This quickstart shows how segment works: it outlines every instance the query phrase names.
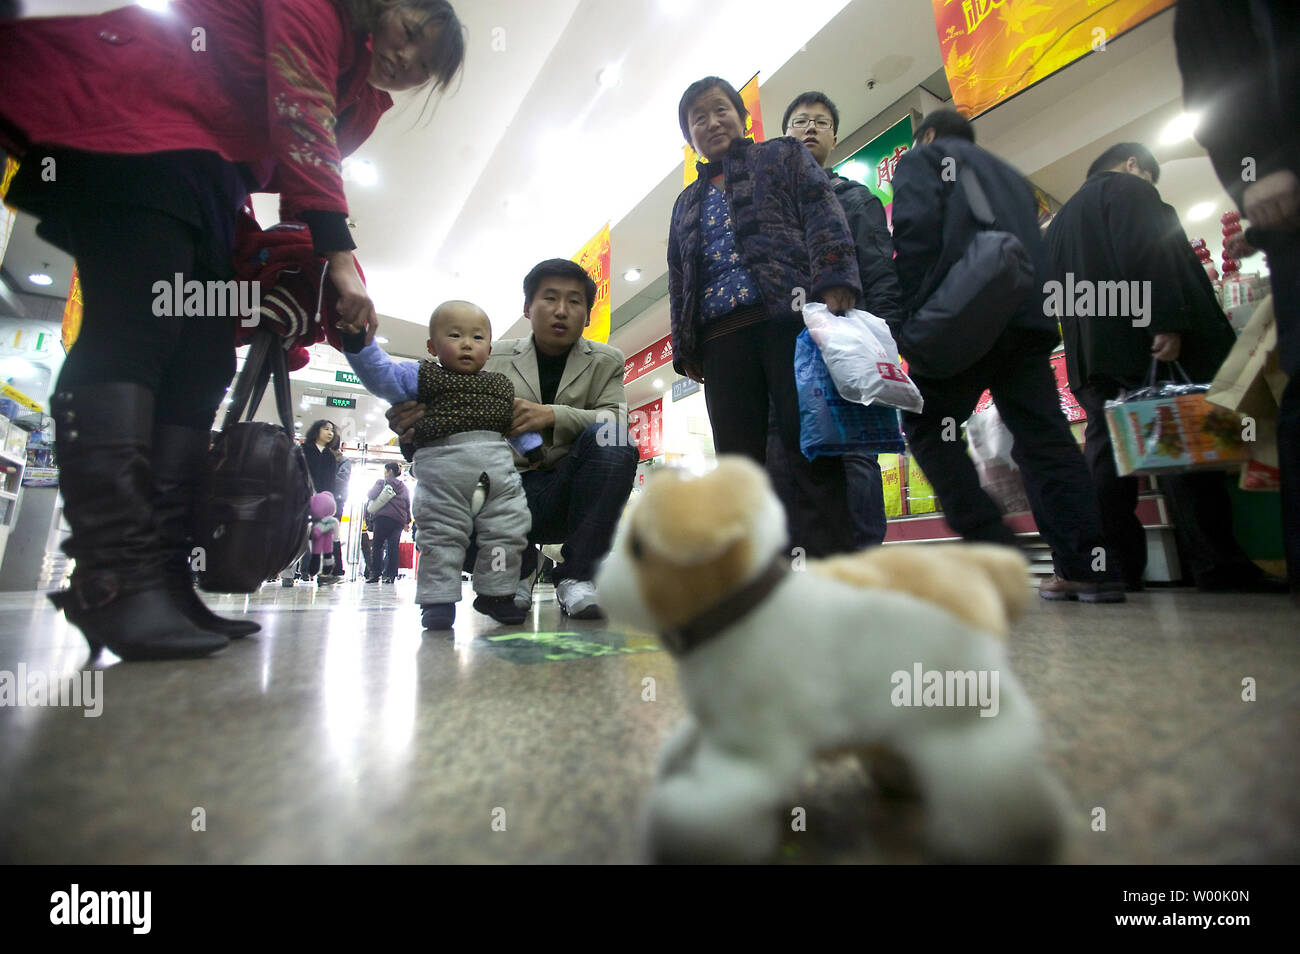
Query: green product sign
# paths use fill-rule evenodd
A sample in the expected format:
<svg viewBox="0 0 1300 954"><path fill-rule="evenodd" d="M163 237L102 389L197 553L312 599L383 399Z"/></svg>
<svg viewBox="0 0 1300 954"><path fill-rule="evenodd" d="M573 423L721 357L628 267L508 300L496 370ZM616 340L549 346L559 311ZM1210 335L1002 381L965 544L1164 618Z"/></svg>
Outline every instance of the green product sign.
<svg viewBox="0 0 1300 954"><path fill-rule="evenodd" d="M901 155L912 147L912 122L910 114L847 158L833 167L833 171L845 178L865 185L884 205L888 222L892 222L893 187L892 180L895 168Z"/></svg>
<svg viewBox="0 0 1300 954"><path fill-rule="evenodd" d="M349 371L336 371L335 376L336 382L358 385L361 385L361 381L357 375Z"/></svg>

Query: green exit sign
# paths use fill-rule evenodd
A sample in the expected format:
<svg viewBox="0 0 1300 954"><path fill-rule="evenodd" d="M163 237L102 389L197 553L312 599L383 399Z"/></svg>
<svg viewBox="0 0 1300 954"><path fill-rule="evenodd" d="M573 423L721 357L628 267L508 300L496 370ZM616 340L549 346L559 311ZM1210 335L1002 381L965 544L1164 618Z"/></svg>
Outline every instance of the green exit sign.
<svg viewBox="0 0 1300 954"><path fill-rule="evenodd" d="M347 409L355 409L357 405L357 399L350 397L340 397L330 396L327 401L327 406L332 408Z"/></svg>
<svg viewBox="0 0 1300 954"><path fill-rule="evenodd" d="M357 375L349 371L336 371L336 382L358 385L361 385L361 381Z"/></svg>

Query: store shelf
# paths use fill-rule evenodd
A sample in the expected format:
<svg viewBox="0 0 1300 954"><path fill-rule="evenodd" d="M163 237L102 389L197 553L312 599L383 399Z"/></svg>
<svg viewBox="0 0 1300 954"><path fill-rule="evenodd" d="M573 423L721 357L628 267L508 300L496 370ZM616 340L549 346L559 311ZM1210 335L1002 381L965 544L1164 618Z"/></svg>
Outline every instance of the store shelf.
<svg viewBox="0 0 1300 954"><path fill-rule="evenodd" d="M25 454L21 456L13 455L0 451L0 461L7 461L19 466L26 466L26 456Z"/></svg>
<svg viewBox="0 0 1300 954"><path fill-rule="evenodd" d="M8 491L0 490L0 499L17 500L19 494L13 493Z"/></svg>

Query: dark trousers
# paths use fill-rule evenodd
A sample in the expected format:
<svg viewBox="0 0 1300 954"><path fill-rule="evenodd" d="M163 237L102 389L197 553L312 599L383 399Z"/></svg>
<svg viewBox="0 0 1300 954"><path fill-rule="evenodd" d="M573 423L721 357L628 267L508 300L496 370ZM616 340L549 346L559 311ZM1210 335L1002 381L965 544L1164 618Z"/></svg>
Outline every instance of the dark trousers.
<svg viewBox="0 0 1300 954"><path fill-rule="evenodd" d="M926 404L920 414L904 413L902 417L911 452L935 488L947 523L965 539L1017 546L1014 534L1002 521L1001 509L981 488L977 471L959 431L962 423L969 418L985 388L990 390L1001 417L1014 437L1012 457L1022 473L1032 513L1041 536L1052 549L1056 573L1064 579L1082 582L1118 579L1112 560L1098 560L1105 542L1090 473L1062 411L1056 382L1049 361L1055 337L1010 329L986 356L961 374L941 381L914 376Z"/></svg>
<svg viewBox="0 0 1300 954"><path fill-rule="evenodd" d="M374 539L372 545L370 565L371 573L390 579L396 579L400 568L400 538L403 526L392 517L375 517L373 523Z"/></svg>
<svg viewBox="0 0 1300 954"><path fill-rule="evenodd" d="M1223 472L1210 472L1160 475L1157 482L1168 506L1179 550L1196 586L1232 585L1262 576L1235 540L1231 504ZM1115 554L1126 584L1142 581L1147 559L1146 534L1135 513L1138 496L1138 477L1119 477L1104 411L1105 401L1118 396L1120 384L1098 384L1074 392L1088 416L1085 434L1085 455L1092 473L1109 553Z"/></svg>
<svg viewBox="0 0 1300 954"><path fill-rule="evenodd" d="M611 444L605 438L609 431L596 424L585 429L574 442L568 454L550 471L534 470L521 474L532 522L520 577L530 576L536 571L537 555L535 544L562 543L562 562L555 568L555 583L566 579L589 581L593 579L599 563L609 551L617 522L631 492L639 454L624 432L622 443Z"/></svg>
<svg viewBox="0 0 1300 954"><path fill-rule="evenodd" d="M848 504L852 522L853 548L862 549L883 543L887 532L887 518L885 512L881 472L877 455L845 454L842 458L845 470ZM766 466L775 490L789 514L795 493L794 484L786 451L773 422L769 433Z"/></svg>
<svg viewBox="0 0 1300 954"><path fill-rule="evenodd" d="M1291 378L1280 403L1278 422L1278 446L1281 475L1281 497L1283 529L1289 581L1293 593L1300 594L1300 235L1292 234L1270 236L1266 244L1279 340L1278 346L1282 370Z"/></svg>
<svg viewBox="0 0 1300 954"><path fill-rule="evenodd" d="M769 407L786 456L768 471L776 484L786 480L787 492L779 495L786 510L791 543L810 556L826 556L855 549L844 462L838 455L809 461L799 447L800 422L798 398L794 376L794 342L804 326L800 317L769 319L703 343L701 349L706 401L717 454L741 454L768 467Z"/></svg>
<svg viewBox="0 0 1300 954"><path fill-rule="evenodd" d="M102 218L89 214L72 222L70 229L83 295L83 315L80 333L59 374L58 389L72 390L81 385L129 381L146 387L155 394L155 423L176 425L208 431L235 370L234 338L238 319L231 317L159 317L154 314L154 282L165 281L170 290L177 272L186 280L214 279L196 266L196 234L190 226L161 212L124 206L106 209Z"/></svg>

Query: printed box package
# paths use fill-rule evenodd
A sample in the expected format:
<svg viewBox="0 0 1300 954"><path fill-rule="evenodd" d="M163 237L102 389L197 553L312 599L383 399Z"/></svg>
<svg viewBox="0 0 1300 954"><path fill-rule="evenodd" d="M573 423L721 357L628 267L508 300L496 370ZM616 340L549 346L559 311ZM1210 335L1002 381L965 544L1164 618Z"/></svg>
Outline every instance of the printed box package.
<svg viewBox="0 0 1300 954"><path fill-rule="evenodd" d="M1247 448L1243 436L1243 422L1238 414L1209 403L1205 395L1209 385L1181 385L1165 384L1138 390L1121 400L1106 402L1106 416L1119 475L1221 469L1234 469L1248 459Z"/></svg>

